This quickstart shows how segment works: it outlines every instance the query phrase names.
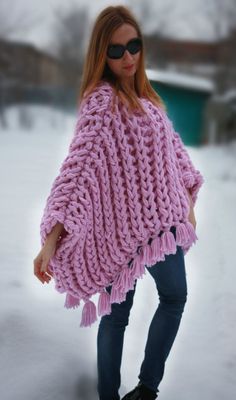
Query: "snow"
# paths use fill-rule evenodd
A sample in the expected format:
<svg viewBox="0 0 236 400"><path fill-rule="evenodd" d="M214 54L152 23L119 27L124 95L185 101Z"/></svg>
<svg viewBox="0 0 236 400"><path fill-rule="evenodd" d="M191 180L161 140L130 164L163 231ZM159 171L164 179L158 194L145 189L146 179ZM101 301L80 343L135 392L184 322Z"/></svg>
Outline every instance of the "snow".
<svg viewBox="0 0 236 400"><path fill-rule="evenodd" d="M40 249L39 225L42 212L50 187L67 152L76 121L76 114L67 114L42 106L12 107L6 111L7 128L0 127L0 175L2 184L0 218L1 279L0 318L0 371L1 399L6 400L79 400L98 400L96 392L96 337L99 320L90 328L80 328L81 308L67 310L64 306L65 296L55 291L53 281L44 285L33 275L33 261ZM194 163L205 177L205 184L201 189L195 210L198 240L185 257L188 288L188 298L175 342L167 360L163 379L159 386L161 400L179 399L184 400L234 400L236 391L235 375L236 371L236 354L235 345L236 321L235 316L236 294L235 290L236 272L233 251L235 244L236 156L236 141L226 145L209 145L199 148L186 147ZM158 303L157 293L151 276L147 272L143 279L138 281L129 325L126 330L121 371L122 382L120 390L121 397L136 385L149 325ZM26 120L30 123L28 130L19 124L23 108ZM97 304L97 296L92 298Z"/></svg>
<svg viewBox="0 0 236 400"><path fill-rule="evenodd" d="M146 73L149 80L159 81L159 82L182 87L201 91L212 92L214 88L214 84L212 80L208 78L204 77L197 76L193 74L181 73L177 71L167 70L163 70L159 69L157 70L148 68L150 69L146 69Z"/></svg>
<svg viewBox="0 0 236 400"><path fill-rule="evenodd" d="M220 101L223 102L227 102L234 101L235 103L236 95L236 89L234 88L226 90L223 94L218 94L214 95L214 100Z"/></svg>

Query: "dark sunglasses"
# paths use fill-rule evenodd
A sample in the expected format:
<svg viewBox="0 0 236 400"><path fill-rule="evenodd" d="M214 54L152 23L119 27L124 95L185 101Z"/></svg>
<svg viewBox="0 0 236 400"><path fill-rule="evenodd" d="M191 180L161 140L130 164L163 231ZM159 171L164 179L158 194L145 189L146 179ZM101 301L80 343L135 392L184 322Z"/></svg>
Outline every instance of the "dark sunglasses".
<svg viewBox="0 0 236 400"><path fill-rule="evenodd" d="M142 46L142 42L141 38L137 37L138 38L131 39L125 46L121 44L112 44L108 45L107 52L107 56L112 59L119 59L123 56L126 49L128 50L131 55L135 54L141 50Z"/></svg>

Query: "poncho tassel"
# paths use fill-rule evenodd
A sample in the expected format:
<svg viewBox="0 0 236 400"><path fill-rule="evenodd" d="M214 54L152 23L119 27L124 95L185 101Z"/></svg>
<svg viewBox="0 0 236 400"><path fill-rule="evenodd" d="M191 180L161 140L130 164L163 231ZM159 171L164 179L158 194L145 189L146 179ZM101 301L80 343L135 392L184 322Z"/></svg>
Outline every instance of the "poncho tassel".
<svg viewBox="0 0 236 400"><path fill-rule="evenodd" d="M88 300L84 305L82 312L82 316L81 320L80 327L85 327L89 326L97 320L96 311L96 306L92 301Z"/></svg>
<svg viewBox="0 0 236 400"><path fill-rule="evenodd" d="M138 254L133 260L131 265L132 275L134 279L138 278L142 278L142 275L146 273L145 266L142 259L142 254Z"/></svg>
<svg viewBox="0 0 236 400"><path fill-rule="evenodd" d="M176 226L176 241L177 245L181 246L185 245L188 241L189 239L189 235L188 230L185 223L180 223L180 224Z"/></svg>
<svg viewBox="0 0 236 400"><path fill-rule="evenodd" d="M110 294L107 292L105 291L101 293L100 294L98 302L98 316L101 316L106 315L111 313L111 307L110 298Z"/></svg>
<svg viewBox="0 0 236 400"><path fill-rule="evenodd" d="M117 289L114 285L113 283L110 296L110 302L113 303L120 303L124 301L126 297L126 293L122 293L119 289Z"/></svg>
<svg viewBox="0 0 236 400"><path fill-rule="evenodd" d="M134 284L133 280L134 280L131 274L131 270L128 266L122 269L122 270L117 277L117 278L113 284L113 286L117 289L122 292L126 292L133 288Z"/></svg>
<svg viewBox="0 0 236 400"><path fill-rule="evenodd" d="M187 244L187 245L193 243L195 243L198 238L195 231L194 227L188 220L186 223L186 227L188 231L189 236L189 240Z"/></svg>
<svg viewBox="0 0 236 400"><path fill-rule="evenodd" d="M157 236L157 237L153 239L150 246L151 246L152 251L154 260L155 260L155 263L160 261L164 261L165 259L164 253L161 247L161 240L159 236Z"/></svg>
<svg viewBox="0 0 236 400"><path fill-rule="evenodd" d="M170 231L165 231L161 236L161 247L164 253L168 255L169 254L175 254L177 249L176 247L176 243L175 238L172 232Z"/></svg>
<svg viewBox="0 0 236 400"><path fill-rule="evenodd" d="M147 244L143 246L142 251L142 260L144 264L144 265L148 265L152 264L153 259L153 255L151 247L149 244Z"/></svg>
<svg viewBox="0 0 236 400"><path fill-rule="evenodd" d="M182 247L184 255L186 255L186 254L191 246L193 244L188 244L190 245L185 245Z"/></svg>
<svg viewBox="0 0 236 400"><path fill-rule="evenodd" d="M69 293L67 293L66 296L66 298L64 306L66 308L75 308L79 306L80 304L80 299L77 298L73 296Z"/></svg>

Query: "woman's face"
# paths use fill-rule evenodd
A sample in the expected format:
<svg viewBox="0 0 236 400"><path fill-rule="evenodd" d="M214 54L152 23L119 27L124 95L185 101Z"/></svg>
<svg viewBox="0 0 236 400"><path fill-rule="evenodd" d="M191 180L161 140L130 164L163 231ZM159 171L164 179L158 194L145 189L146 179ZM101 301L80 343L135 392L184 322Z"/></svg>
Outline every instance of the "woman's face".
<svg viewBox="0 0 236 400"><path fill-rule="evenodd" d="M112 59L106 56L106 61L110 69L112 70L113 74L117 76L120 80L129 82L133 82L134 75L137 69L140 56L140 51L135 54L131 55L127 49L126 49L121 59ZM137 38L138 35L136 29L130 24L125 23L116 30L113 34L109 44L120 44L125 45L132 39ZM125 68L131 65L131 68Z"/></svg>

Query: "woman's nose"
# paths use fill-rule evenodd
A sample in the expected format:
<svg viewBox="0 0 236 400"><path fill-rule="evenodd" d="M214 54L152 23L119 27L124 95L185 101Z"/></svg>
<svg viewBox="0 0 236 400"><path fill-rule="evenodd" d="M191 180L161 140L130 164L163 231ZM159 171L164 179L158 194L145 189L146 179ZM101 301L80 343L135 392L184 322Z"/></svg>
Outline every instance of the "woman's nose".
<svg viewBox="0 0 236 400"><path fill-rule="evenodd" d="M132 56L127 49L126 49L124 53L123 58L129 60L133 60Z"/></svg>

